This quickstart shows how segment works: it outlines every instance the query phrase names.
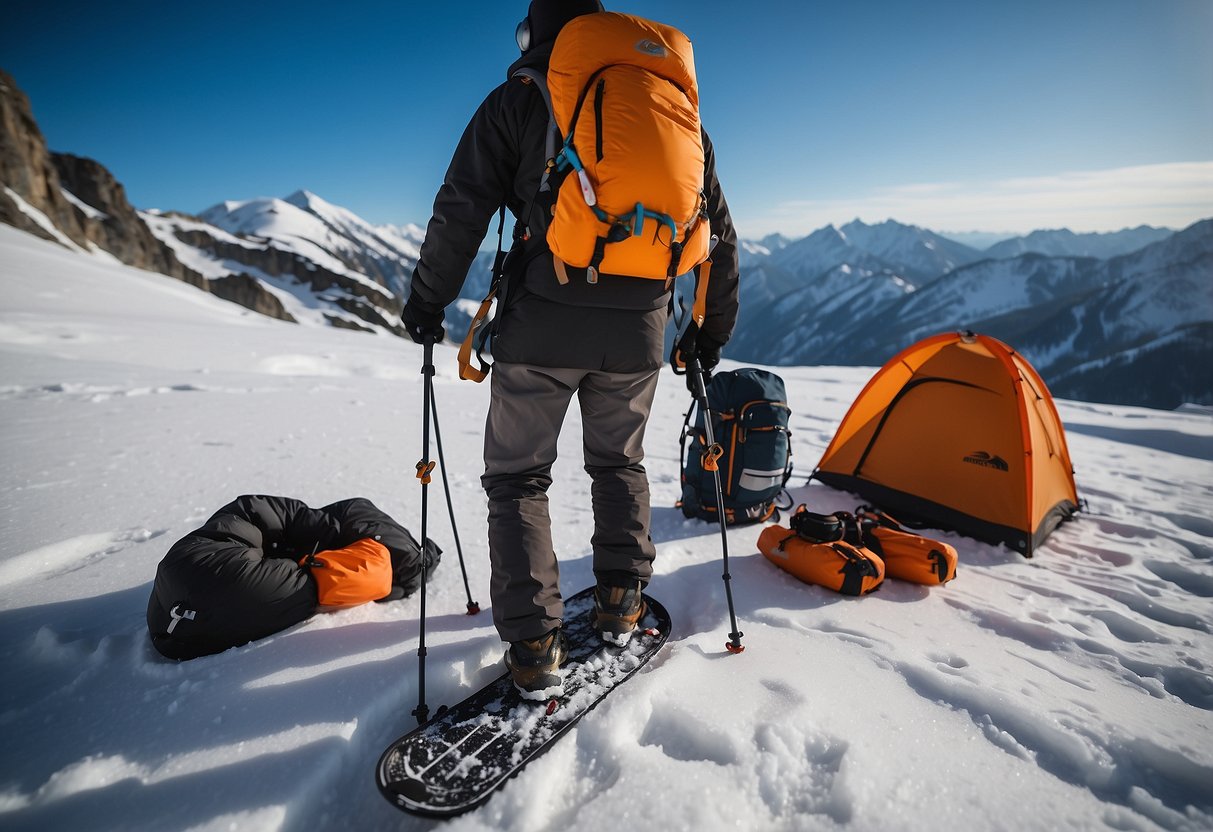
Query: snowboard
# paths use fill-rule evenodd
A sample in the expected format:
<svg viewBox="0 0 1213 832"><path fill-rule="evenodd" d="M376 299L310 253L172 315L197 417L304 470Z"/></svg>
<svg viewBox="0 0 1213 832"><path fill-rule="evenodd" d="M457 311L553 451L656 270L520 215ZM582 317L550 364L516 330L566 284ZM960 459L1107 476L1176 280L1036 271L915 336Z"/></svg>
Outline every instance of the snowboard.
<svg viewBox="0 0 1213 832"><path fill-rule="evenodd" d="M377 784L382 794L399 809L413 814L443 818L457 815L483 804L503 783L544 752L618 686L642 668L664 644L670 632L670 619L664 607L645 594L647 610L626 647L605 643L591 625L593 586L565 600L564 630L569 644L569 658L562 670L564 680L562 696L546 701L524 700L513 684L508 671L452 708L439 710L435 717L392 743L383 753L377 766Z"/></svg>

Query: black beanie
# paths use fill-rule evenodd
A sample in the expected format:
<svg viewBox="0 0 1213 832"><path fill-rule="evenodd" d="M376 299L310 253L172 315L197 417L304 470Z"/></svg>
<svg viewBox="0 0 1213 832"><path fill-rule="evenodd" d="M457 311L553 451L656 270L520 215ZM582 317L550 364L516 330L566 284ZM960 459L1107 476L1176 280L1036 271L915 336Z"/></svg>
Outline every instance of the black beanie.
<svg viewBox="0 0 1213 832"><path fill-rule="evenodd" d="M554 40L565 24L577 16L605 11L600 0L531 0L527 17L531 35L530 44L532 48Z"/></svg>

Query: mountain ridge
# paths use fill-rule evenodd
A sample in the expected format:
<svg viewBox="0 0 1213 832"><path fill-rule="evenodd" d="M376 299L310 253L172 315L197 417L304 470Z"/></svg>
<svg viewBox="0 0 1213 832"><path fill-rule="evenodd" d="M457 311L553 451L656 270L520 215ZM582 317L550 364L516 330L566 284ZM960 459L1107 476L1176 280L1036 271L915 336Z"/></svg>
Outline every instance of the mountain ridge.
<svg viewBox="0 0 1213 832"><path fill-rule="evenodd" d="M828 225L796 240L777 234L739 244L742 272L739 319L725 357L768 365L810 364L879 365L915 340L940 331L972 328L1011 344L1033 363L1060 396L1170 408L1189 402L1213 403L1213 382L1176 367L1184 382L1168 387L1145 377L1143 367L1158 365L1159 351L1213 361L1213 300L1207 287L1213 270L1213 219L1176 232L1143 226L1105 234L1076 234L1065 229L1043 230L978 249L927 229L890 220L870 225L857 219L840 226ZM0 220L79 252L101 254L178 279L263 314L294 322L405 336L399 317L425 233L416 225L375 225L303 188L286 196L223 201L196 215L164 210L135 211L113 174L95 161L48 151L23 95L6 75L0 75ZM447 329L457 338L488 285L493 251L478 254L458 299L447 308Z"/></svg>

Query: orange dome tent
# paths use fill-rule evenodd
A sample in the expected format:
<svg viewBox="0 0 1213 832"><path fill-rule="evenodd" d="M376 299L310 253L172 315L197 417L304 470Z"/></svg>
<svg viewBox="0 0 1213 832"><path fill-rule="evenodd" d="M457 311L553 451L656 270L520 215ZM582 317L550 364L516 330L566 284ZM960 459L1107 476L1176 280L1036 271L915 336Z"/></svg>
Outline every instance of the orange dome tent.
<svg viewBox="0 0 1213 832"><path fill-rule="evenodd" d="M955 531L988 542L1003 543L1029 557L1055 527L1078 511L1078 500L1063 428L1050 393L1033 367L1010 347L991 337L963 332L940 334L920 341L891 359L868 383L849 410L812 476L828 485L859 494L901 520Z"/></svg>

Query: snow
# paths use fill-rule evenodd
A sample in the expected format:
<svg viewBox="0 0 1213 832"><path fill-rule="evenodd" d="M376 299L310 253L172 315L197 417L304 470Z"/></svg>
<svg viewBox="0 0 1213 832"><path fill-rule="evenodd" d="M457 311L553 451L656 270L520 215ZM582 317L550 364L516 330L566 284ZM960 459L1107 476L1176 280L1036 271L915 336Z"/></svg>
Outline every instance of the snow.
<svg viewBox="0 0 1213 832"><path fill-rule="evenodd" d="M959 578L943 588L893 582L858 600L799 583L757 554L757 526L729 530L730 568L745 653L729 655L718 529L678 512L678 435L688 396L680 380L669 375L659 389L647 442L658 563L650 591L670 609L675 629L663 652L480 809L446 824L445 829L1044 829L1195 830L1213 828L1213 413L1196 407L1172 412L1061 401L1060 408L1087 513L1056 531L1034 559L942 532L961 554ZM429 829L435 823L397 813L373 787L374 761L389 741L415 726L418 598L321 615L278 635L214 656L177 664L158 657L148 641L144 613L156 565L171 544L240 493L281 494L315 505L364 495L416 532L419 526L420 352L410 341L330 328L302 327L264 318L172 280L70 251L0 226L0 436L5 454L0 476L0 655L7 679L0 691L0 826L7 830L75 828L180 830ZM427 593L427 703L451 705L501 672L501 647L486 612L470 618L441 493L434 491L429 528L446 553ZM453 345L437 348L436 400L472 594L489 603L480 441L488 390L456 379ZM789 389L796 466L792 497L817 511L854 510L855 497L803 482L872 368L779 367ZM590 494L580 460L579 415L570 411L549 496L566 593L590 585Z"/></svg>
<svg viewBox="0 0 1213 832"><path fill-rule="evenodd" d="M177 231L191 232L189 231L201 232L222 243L239 246L254 251L264 250L266 246L262 243L255 243L225 231L216 226L176 213L168 213L155 209L147 211L140 211L139 215L149 226L157 237L163 241L171 244L173 240L187 248L192 248L181 243L174 235Z"/></svg>
<svg viewBox="0 0 1213 832"><path fill-rule="evenodd" d="M100 220L105 220L108 216L106 213L90 205L66 189L61 187L60 192L66 199L77 207L87 216L93 219Z"/></svg>
<svg viewBox="0 0 1213 832"><path fill-rule="evenodd" d="M57 228L46 214L26 201L18 194L10 188L5 185L4 192L8 198L12 200L18 209L54 238L58 242L68 248L77 251L83 250L78 245Z"/></svg>
<svg viewBox="0 0 1213 832"><path fill-rule="evenodd" d="M155 213L142 213L141 217L154 235L170 249L182 264L209 279L223 278L245 271L245 266L238 264L234 268L228 265L229 261L218 258L208 252L184 242L174 232L179 228L190 230L194 227L205 228L224 242L237 244L249 248L254 248L251 244L212 226Z"/></svg>

